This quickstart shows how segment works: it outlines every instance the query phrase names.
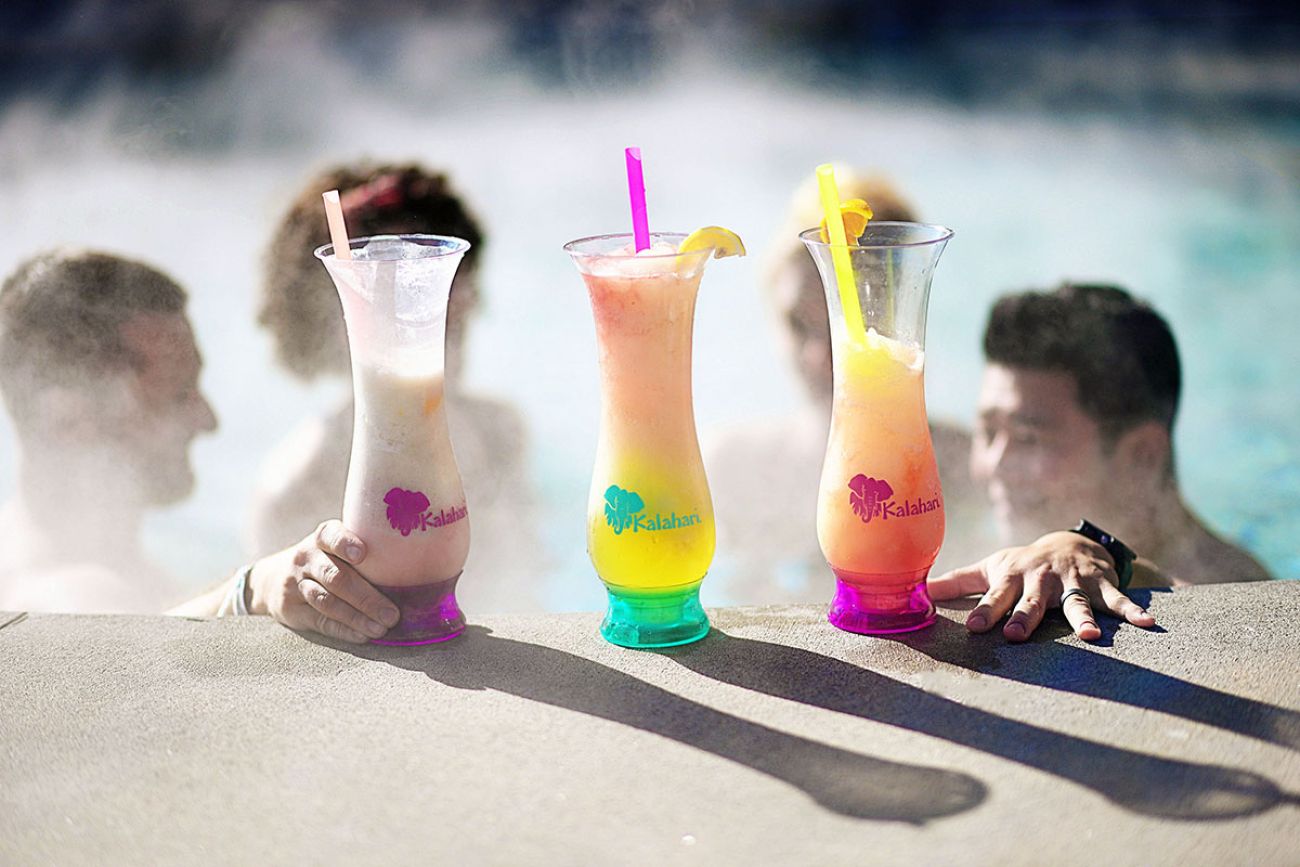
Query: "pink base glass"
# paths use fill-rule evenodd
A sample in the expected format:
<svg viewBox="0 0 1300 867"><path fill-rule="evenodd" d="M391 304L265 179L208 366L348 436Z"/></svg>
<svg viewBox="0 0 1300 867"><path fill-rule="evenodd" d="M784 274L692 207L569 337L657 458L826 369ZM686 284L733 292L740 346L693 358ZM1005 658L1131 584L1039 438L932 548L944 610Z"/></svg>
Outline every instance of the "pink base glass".
<svg viewBox="0 0 1300 867"><path fill-rule="evenodd" d="M465 629L466 621L455 597L455 587L460 573L449 579L428 584L397 587L373 583L376 589L398 606L401 620L380 639L372 639L371 643L389 646L415 646L447 641L460 635Z"/></svg>
<svg viewBox="0 0 1300 867"><path fill-rule="evenodd" d="M917 630L933 624L935 618L935 607L928 594L925 581L930 568L911 573L889 574L871 574L857 573L830 566L837 579L836 593L829 610L828 621L839 629L860 634L890 634Z"/></svg>

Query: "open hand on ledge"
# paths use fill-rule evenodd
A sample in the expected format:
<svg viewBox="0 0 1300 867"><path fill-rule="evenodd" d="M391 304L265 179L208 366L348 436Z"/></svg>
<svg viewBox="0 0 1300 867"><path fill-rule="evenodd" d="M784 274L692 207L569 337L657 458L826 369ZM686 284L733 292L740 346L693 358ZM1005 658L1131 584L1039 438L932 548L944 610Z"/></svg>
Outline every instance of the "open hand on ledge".
<svg viewBox="0 0 1300 867"><path fill-rule="evenodd" d="M1026 641L1041 622L1048 608L1060 606L1062 596L1075 587L1083 592L1068 595L1063 611L1079 639L1096 640L1102 636L1093 612L1101 609L1140 627L1154 627L1154 618L1120 591L1113 561L1102 545L1074 532L1060 531L1044 535L1029 545L1002 549L972 565L956 569L927 582L931 597L938 601L982 593L980 601L967 617L966 626L973 632L987 632L1010 610L1011 614L1002 632L1010 642Z"/></svg>

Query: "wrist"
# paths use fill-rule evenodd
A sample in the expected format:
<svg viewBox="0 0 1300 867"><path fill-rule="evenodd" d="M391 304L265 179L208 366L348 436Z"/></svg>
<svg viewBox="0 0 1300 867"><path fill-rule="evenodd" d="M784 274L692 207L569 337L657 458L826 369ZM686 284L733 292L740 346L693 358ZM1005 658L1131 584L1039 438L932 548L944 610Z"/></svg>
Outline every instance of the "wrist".
<svg viewBox="0 0 1300 867"><path fill-rule="evenodd" d="M1085 519L1081 519L1079 525L1073 528L1071 532L1089 540L1103 549L1117 577L1118 587L1121 591L1125 591L1132 580L1136 555L1131 549L1116 537Z"/></svg>
<svg viewBox="0 0 1300 867"><path fill-rule="evenodd" d="M269 615L265 585L265 580L268 570L268 558L263 558L254 562L250 569L247 585L246 596L248 611L250 615Z"/></svg>

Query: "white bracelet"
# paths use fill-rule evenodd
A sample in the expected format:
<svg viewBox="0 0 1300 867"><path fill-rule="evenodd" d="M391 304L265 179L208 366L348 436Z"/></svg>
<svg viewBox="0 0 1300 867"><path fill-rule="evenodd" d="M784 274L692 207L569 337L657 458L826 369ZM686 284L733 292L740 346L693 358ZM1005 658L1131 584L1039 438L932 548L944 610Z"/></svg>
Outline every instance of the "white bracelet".
<svg viewBox="0 0 1300 867"><path fill-rule="evenodd" d="M253 566L249 564L239 570L235 582L224 598L217 612L217 617L234 616L246 616L250 613L247 604L247 588Z"/></svg>

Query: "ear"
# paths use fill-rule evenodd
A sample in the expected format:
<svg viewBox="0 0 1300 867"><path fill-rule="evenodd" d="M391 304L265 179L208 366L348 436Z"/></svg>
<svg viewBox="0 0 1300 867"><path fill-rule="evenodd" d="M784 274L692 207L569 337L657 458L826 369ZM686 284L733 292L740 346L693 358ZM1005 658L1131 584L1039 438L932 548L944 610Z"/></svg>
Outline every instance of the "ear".
<svg viewBox="0 0 1300 867"><path fill-rule="evenodd" d="M1140 424L1123 433L1117 442L1115 452L1121 466L1135 477L1143 480L1160 479L1164 477L1171 458L1172 446L1168 430L1159 422L1152 420Z"/></svg>
<svg viewBox="0 0 1300 867"><path fill-rule="evenodd" d="M36 400L35 411L39 418L39 427L48 443L84 444L93 442L100 438L99 432L101 421L93 401L89 400L87 392L81 389L59 386L44 389Z"/></svg>

